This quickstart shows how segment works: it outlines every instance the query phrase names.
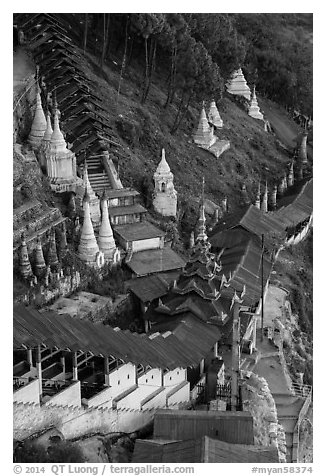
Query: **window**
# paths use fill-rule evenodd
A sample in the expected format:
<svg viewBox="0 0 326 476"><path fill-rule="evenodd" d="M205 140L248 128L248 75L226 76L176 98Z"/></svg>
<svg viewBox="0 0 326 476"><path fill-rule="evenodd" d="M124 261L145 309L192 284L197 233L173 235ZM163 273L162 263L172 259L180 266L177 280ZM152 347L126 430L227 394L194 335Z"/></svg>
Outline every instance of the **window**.
<svg viewBox="0 0 326 476"><path fill-rule="evenodd" d="M166 184L163 182L162 181L161 187L161 191L164 192L166 191Z"/></svg>

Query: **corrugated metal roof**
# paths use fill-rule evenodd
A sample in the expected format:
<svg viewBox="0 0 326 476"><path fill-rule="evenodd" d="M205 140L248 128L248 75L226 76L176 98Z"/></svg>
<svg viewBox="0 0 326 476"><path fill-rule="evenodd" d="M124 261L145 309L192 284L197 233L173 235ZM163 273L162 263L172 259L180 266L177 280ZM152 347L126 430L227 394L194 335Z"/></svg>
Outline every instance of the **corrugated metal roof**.
<svg viewBox="0 0 326 476"><path fill-rule="evenodd" d="M52 312L40 313L33 308L20 305L14 305L14 348L33 347L43 344L48 348L56 347L73 351L80 350L84 352L91 351L94 355L111 356L124 361L153 367L173 369L180 366L184 367L198 365L199 361L206 355L214 344L210 337L197 355L192 353L193 339L189 337L181 341L177 339L173 341L161 336L152 340L146 335L142 335L128 331L116 331L109 326L101 324L94 324L86 320L82 320L65 315L59 315Z"/></svg>
<svg viewBox="0 0 326 476"><path fill-rule="evenodd" d="M119 225L114 227L114 231L120 236L127 241L132 241L141 240L159 237L165 236L165 232L156 227L148 221L144 221L136 223L123 225Z"/></svg>
<svg viewBox="0 0 326 476"><path fill-rule="evenodd" d="M141 251L134 253L130 261L126 263L133 272L139 276L143 276L159 272L166 271L183 268L186 263L184 259L176 253L169 247L165 247L161 249Z"/></svg>
<svg viewBox="0 0 326 476"><path fill-rule="evenodd" d="M232 276L229 288L222 288L221 292L222 296L232 299L235 290L240 293L243 289L244 284L245 286L244 305L251 305L255 303L259 300L261 293L261 249L252 240L248 242L242 243L232 248L226 249L221 256L222 269L221 274L228 276L230 272ZM264 254L264 286L269 276L272 266L271 261Z"/></svg>
<svg viewBox="0 0 326 476"><path fill-rule="evenodd" d="M277 217L270 214L266 214L251 204L248 208L243 209L222 219L214 228L210 235L212 240L218 232L240 226L257 236L261 237L262 234L266 235L275 234L275 233L283 235L284 233L284 227Z"/></svg>
<svg viewBox="0 0 326 476"><path fill-rule="evenodd" d="M274 218L280 220L280 221L284 227L290 227L295 226L304 221L310 217L313 211L313 179L311 179L305 183L297 195L293 195L285 198L279 202L279 208L272 214Z"/></svg>
<svg viewBox="0 0 326 476"><path fill-rule="evenodd" d="M110 199L123 197L132 196L137 196L140 194L136 190L127 188L122 188L124 189L111 189L106 191L106 198Z"/></svg>
<svg viewBox="0 0 326 476"><path fill-rule="evenodd" d="M203 349L208 350L207 351L213 347L214 343L219 341L221 337L221 333L218 327L210 324L203 323L190 313L188 312L177 318L172 321L167 322L165 321L152 325L151 330L151 334L158 332L162 333L169 331L181 342L188 342L193 351L200 354Z"/></svg>
<svg viewBox="0 0 326 476"><path fill-rule="evenodd" d="M154 416L154 437L159 438L175 440L179 440L196 439L205 436L216 438L229 443L252 445L254 443L253 418L249 412L216 411L205 411L197 410L193 411L187 410L167 410L159 409Z"/></svg>
<svg viewBox="0 0 326 476"><path fill-rule="evenodd" d="M197 439L189 439L182 441L156 439L146 440L136 439L132 460L133 463L279 463L277 447L273 446L245 445L235 444L229 443L205 436Z"/></svg>
<svg viewBox="0 0 326 476"><path fill-rule="evenodd" d="M155 275L143 277L139 277L131 280L126 283L126 289L129 289L144 303L152 302L153 300L165 295L171 282L178 278L180 271L177 271L169 273L159 273Z"/></svg>
<svg viewBox="0 0 326 476"><path fill-rule="evenodd" d="M135 205L125 206L109 207L108 210L110 216L122 216L131 214L142 213L146 213L147 211L142 205L138 204L133 204Z"/></svg>

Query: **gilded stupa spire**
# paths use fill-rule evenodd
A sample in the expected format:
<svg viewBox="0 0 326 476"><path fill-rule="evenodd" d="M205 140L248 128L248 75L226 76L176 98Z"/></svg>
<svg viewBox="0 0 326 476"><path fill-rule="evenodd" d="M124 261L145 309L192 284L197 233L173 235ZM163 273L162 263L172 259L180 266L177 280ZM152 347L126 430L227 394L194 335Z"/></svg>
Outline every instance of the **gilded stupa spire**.
<svg viewBox="0 0 326 476"><path fill-rule="evenodd" d="M206 221L205 212L204 197L205 179L203 176L202 181L202 193L200 207L198 223L198 234L196 240L197 241L201 240L202 241L207 241L208 238L206 232Z"/></svg>

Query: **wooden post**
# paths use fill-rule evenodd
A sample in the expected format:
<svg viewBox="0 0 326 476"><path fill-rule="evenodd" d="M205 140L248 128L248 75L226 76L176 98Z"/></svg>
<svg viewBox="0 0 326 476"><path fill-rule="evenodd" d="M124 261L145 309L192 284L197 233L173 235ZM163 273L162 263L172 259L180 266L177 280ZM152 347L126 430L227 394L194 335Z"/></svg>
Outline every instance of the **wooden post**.
<svg viewBox="0 0 326 476"><path fill-rule="evenodd" d="M204 359L201 359L200 364L200 375L201 377L204 373Z"/></svg>
<svg viewBox="0 0 326 476"><path fill-rule="evenodd" d="M27 359L28 363L30 366L31 368L33 365L32 354L32 350L33 349L29 348L27 350Z"/></svg>
<svg viewBox="0 0 326 476"><path fill-rule="evenodd" d="M78 380L78 376L77 359L77 352L73 352L73 379L74 381Z"/></svg>
<svg viewBox="0 0 326 476"><path fill-rule="evenodd" d="M240 358L239 352L240 348L239 347L239 340L240 318L239 320L240 304L237 302L234 303L233 318L233 326L232 349L232 369L231 392L231 411L236 411L237 407L238 399L238 388L239 366L239 356Z"/></svg>
<svg viewBox="0 0 326 476"><path fill-rule="evenodd" d="M109 373L109 359L106 355L104 358L104 372L105 384L106 386L110 386Z"/></svg>
<svg viewBox="0 0 326 476"><path fill-rule="evenodd" d="M36 360L36 364L37 374L39 382L39 390L40 398L42 395L42 373L41 356L41 352L40 345L37 346Z"/></svg>
<svg viewBox="0 0 326 476"><path fill-rule="evenodd" d="M262 238L261 265L261 341L263 341L263 337L264 317L264 260L264 234L262 234Z"/></svg>
<svg viewBox="0 0 326 476"><path fill-rule="evenodd" d="M60 361L62 366L62 370L64 374L64 381L65 379L65 357L63 354L60 358Z"/></svg>

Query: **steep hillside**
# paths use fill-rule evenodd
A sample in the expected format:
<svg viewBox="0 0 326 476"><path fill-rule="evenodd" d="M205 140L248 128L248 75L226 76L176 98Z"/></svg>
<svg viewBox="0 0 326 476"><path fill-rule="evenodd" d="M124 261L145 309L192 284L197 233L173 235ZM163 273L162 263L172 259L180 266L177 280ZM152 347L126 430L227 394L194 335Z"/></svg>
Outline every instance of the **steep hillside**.
<svg viewBox="0 0 326 476"><path fill-rule="evenodd" d="M264 132L262 123L248 116L241 104L227 94L217 104L225 126L218 134L220 139L227 139L231 141L231 148L217 159L209 153L198 148L192 141L192 133L198 122L200 111L200 104L191 106L179 130L172 136L170 132L177 110L177 103L164 109L166 94L161 72L157 72L146 104L142 105L139 100L142 78L141 68L130 68L122 81L119 99L117 93L119 78L119 68L113 64L104 66L103 74L96 68L102 77L97 77L98 86L104 95L111 112L108 120L123 144L123 150L119 158L119 168L122 181L125 185L132 185L139 189L144 177L151 178L158 164L162 147L166 148L166 156L175 178L175 184L181 200L188 201L199 196L201 179L205 177L207 196L217 201L227 195L232 208L238 203L242 183L246 183L249 194L255 193L258 180L267 180L271 183L282 177L290 158L273 135ZM88 56L93 65L94 58Z"/></svg>

